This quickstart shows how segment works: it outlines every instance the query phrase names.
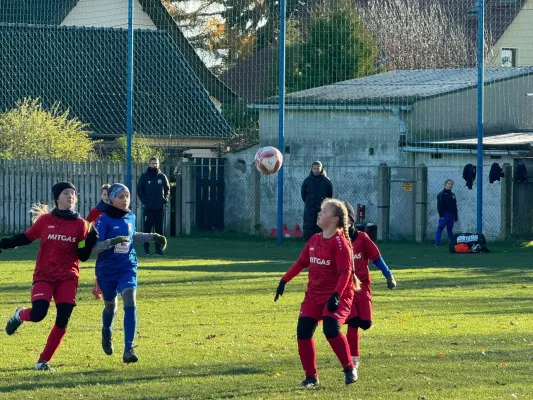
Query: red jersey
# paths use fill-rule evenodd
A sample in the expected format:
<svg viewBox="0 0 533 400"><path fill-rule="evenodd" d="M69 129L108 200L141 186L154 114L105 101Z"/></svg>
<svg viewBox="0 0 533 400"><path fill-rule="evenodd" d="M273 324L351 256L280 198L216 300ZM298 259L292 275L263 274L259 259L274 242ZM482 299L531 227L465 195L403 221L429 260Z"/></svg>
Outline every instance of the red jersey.
<svg viewBox="0 0 533 400"><path fill-rule="evenodd" d="M363 285L370 285L371 279L369 269L369 260L373 261L381 256L378 248L365 232L359 231L356 238L352 243L354 259L355 274L359 279Z"/></svg>
<svg viewBox="0 0 533 400"><path fill-rule="evenodd" d="M99 210L97 206L96 206L92 208L86 219L86 221L91 222L95 222L104 212Z"/></svg>
<svg viewBox="0 0 533 400"><path fill-rule="evenodd" d="M309 267L307 293L311 294L326 300L335 292L341 295L346 288L352 281L352 276L353 266L350 257L350 246L348 240L338 232L332 237L327 239L323 238L322 233L315 234L310 238L298 259L291 267L282 278L285 282L289 281L302 271L304 268Z"/></svg>
<svg viewBox="0 0 533 400"><path fill-rule="evenodd" d="M86 238L88 231L85 220L81 218L74 220L67 220L50 214L46 214L39 217L34 224L24 233L31 242L40 239L40 245L33 277L33 281L43 281L54 282L64 280L68 278L73 278L77 279L79 276L79 261L77 252L78 244Z"/></svg>

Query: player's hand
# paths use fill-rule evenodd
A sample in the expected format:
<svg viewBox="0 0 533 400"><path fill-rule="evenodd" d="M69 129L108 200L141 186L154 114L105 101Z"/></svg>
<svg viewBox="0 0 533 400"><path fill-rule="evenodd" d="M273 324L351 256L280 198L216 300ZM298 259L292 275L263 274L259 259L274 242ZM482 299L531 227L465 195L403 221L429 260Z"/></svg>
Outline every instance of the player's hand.
<svg viewBox="0 0 533 400"><path fill-rule="evenodd" d="M279 284L277 288L275 298L274 296L274 301L276 301L280 298L279 297L283 295L285 288L286 283L284 280L280 280Z"/></svg>
<svg viewBox="0 0 533 400"><path fill-rule="evenodd" d="M456 223L458 221L458 217L457 217L454 219Z"/></svg>
<svg viewBox="0 0 533 400"><path fill-rule="evenodd" d="M330 298L327 303L327 308L329 312L334 312L338 309L340 301L340 296L339 294L335 292Z"/></svg>
<svg viewBox="0 0 533 400"><path fill-rule="evenodd" d="M153 237L153 241L161 246L161 249L162 251L166 249L167 244L167 240L165 236L155 233L154 233Z"/></svg>
<svg viewBox="0 0 533 400"><path fill-rule="evenodd" d="M128 242L130 241L130 237L128 236L118 236L110 240L110 244L113 246L117 245L118 244Z"/></svg>
<svg viewBox="0 0 533 400"><path fill-rule="evenodd" d="M393 276L394 275L389 275L391 276L387 277L387 285L388 289L392 289L396 288L396 282Z"/></svg>

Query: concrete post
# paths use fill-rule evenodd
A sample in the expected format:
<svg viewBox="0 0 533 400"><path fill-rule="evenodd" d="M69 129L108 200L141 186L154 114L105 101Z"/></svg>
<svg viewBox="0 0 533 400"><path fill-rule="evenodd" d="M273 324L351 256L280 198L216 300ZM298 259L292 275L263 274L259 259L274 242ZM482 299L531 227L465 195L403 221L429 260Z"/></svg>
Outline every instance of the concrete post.
<svg viewBox="0 0 533 400"><path fill-rule="evenodd" d="M189 163L189 160L184 158L182 166L182 201L181 205L182 215L182 233L186 235L190 235L192 230L193 223L194 203L195 196L194 185L194 174L193 172L194 166Z"/></svg>
<svg viewBox="0 0 533 400"><path fill-rule="evenodd" d="M427 203L428 181L428 167L422 163L416 169L415 199L415 241L421 243L425 241L427 229Z"/></svg>
<svg viewBox="0 0 533 400"><path fill-rule="evenodd" d="M377 206L378 210L377 223L377 239L381 241L388 240L389 236L390 201L390 167L388 167L386 163L381 163L378 169L378 202Z"/></svg>
<svg viewBox="0 0 533 400"><path fill-rule="evenodd" d="M182 193L183 189L182 184L182 174L176 174L176 183L175 198L171 200L173 200L175 204L175 215L174 213L175 218L174 222L175 226L175 230L176 236L182 234Z"/></svg>
<svg viewBox="0 0 533 400"><path fill-rule="evenodd" d="M250 234L260 236L262 232L261 222L260 217L260 181L261 177L259 172L252 162L251 167L251 207L250 230Z"/></svg>
<svg viewBox="0 0 533 400"><path fill-rule="evenodd" d="M512 201L513 181L512 177L513 171L511 164L505 163L503 166L503 171L505 176L501 178L501 226L500 239L503 240L510 238L512 231Z"/></svg>

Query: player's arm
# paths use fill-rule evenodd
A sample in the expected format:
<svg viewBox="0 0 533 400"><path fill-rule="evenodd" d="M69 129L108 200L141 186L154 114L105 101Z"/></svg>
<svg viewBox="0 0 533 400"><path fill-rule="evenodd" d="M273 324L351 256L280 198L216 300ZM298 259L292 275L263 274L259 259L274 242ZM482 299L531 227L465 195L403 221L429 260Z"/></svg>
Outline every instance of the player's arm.
<svg viewBox="0 0 533 400"><path fill-rule="evenodd" d="M306 185L307 180L306 178L302 184L301 189L301 197L304 203L305 203L307 196L307 183Z"/></svg>
<svg viewBox="0 0 533 400"><path fill-rule="evenodd" d="M109 238L107 238L108 227L108 223L107 219L104 215L97 219L96 225L96 229L99 233L94 249L95 253L100 253L120 243L126 242L130 242L130 236L120 236Z"/></svg>
<svg viewBox="0 0 533 400"><path fill-rule="evenodd" d="M437 207L438 213L440 218L443 218L442 203L442 196L443 192L441 190L437 196Z"/></svg>
<svg viewBox="0 0 533 400"><path fill-rule="evenodd" d="M170 185L167 177L165 176L167 175L163 175L164 179L163 180L163 199L165 203L167 203L169 199L170 191Z"/></svg>
<svg viewBox="0 0 533 400"><path fill-rule="evenodd" d="M336 250L335 257L338 276L337 283L333 293L327 303L327 308L329 312L335 312L338 308L340 301L342 295L352 278L352 263L350 250L347 246Z"/></svg>
<svg viewBox="0 0 533 400"><path fill-rule="evenodd" d="M343 293L346 288L352 277L352 266L351 253L349 247L344 247L340 249L337 249L335 256L337 268L337 272L339 276L334 292L339 295L339 299Z"/></svg>
<svg viewBox="0 0 533 400"><path fill-rule="evenodd" d="M142 174L139 178L137 186L137 194L142 203L145 204L146 197L145 194L145 174Z"/></svg>
<svg viewBox="0 0 533 400"><path fill-rule="evenodd" d="M331 180L328 180L328 185L327 190L326 197L331 198L333 198L333 186Z"/></svg>
<svg viewBox="0 0 533 400"><path fill-rule="evenodd" d="M95 227L93 223L86 221L82 234L82 240L78 242L77 254L80 261L87 261L89 258L98 238L98 232Z"/></svg>
<svg viewBox="0 0 533 400"><path fill-rule="evenodd" d="M41 216L36 220L32 226L23 233L16 234L10 237L0 239L0 253L2 249L6 249L15 248L21 246L28 245L37 239L40 238L44 223L45 217Z"/></svg>
<svg viewBox="0 0 533 400"><path fill-rule="evenodd" d="M167 245L167 240L165 236L155 233L150 233L136 232L133 236L133 242L136 243L143 243L151 241L153 241L158 244L161 245L161 250L163 250L164 251Z"/></svg>
<svg viewBox="0 0 533 400"><path fill-rule="evenodd" d="M387 286L390 290L396 287L396 282L391 271L390 270L383 259L378 248L374 242L366 235L364 242L364 250L366 253L368 258L372 260L373 264L379 269L387 281Z"/></svg>
<svg viewBox="0 0 533 400"><path fill-rule="evenodd" d="M19 246L29 245L32 241L27 237L25 233L20 233L9 237L0 239L0 254L2 249L8 249L15 248Z"/></svg>
<svg viewBox="0 0 533 400"><path fill-rule="evenodd" d="M90 222L94 222L96 219L99 212L100 211L96 208L98 207L94 207L90 212L86 218L86 221Z"/></svg>
<svg viewBox="0 0 533 400"><path fill-rule="evenodd" d="M283 295L286 283L287 283L309 266L309 246L308 242L301 253L298 259L289 269L282 277L278 285L275 296L274 301L277 301L279 297Z"/></svg>

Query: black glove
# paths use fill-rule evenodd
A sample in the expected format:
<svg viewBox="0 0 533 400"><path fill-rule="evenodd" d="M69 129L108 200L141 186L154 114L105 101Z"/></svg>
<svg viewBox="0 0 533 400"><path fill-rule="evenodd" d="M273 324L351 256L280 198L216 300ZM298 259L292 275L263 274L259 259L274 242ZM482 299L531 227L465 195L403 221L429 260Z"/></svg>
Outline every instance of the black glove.
<svg viewBox="0 0 533 400"><path fill-rule="evenodd" d="M393 289L396 288L396 282L393 276L394 275L391 275L385 279L387 279L387 286L389 289Z"/></svg>
<svg viewBox="0 0 533 400"><path fill-rule="evenodd" d="M274 301L276 301L280 298L279 297L283 295L285 288L286 283L284 280L280 280L279 284L277 288L275 298L274 296Z"/></svg>
<svg viewBox="0 0 533 400"><path fill-rule="evenodd" d="M167 240L165 236L155 233L154 232L153 241L161 246L161 250L165 250L167 245Z"/></svg>
<svg viewBox="0 0 533 400"><path fill-rule="evenodd" d="M338 309L340 301L340 296L338 293L334 292L332 296L330 298L327 303L327 308L329 312L334 312Z"/></svg>

